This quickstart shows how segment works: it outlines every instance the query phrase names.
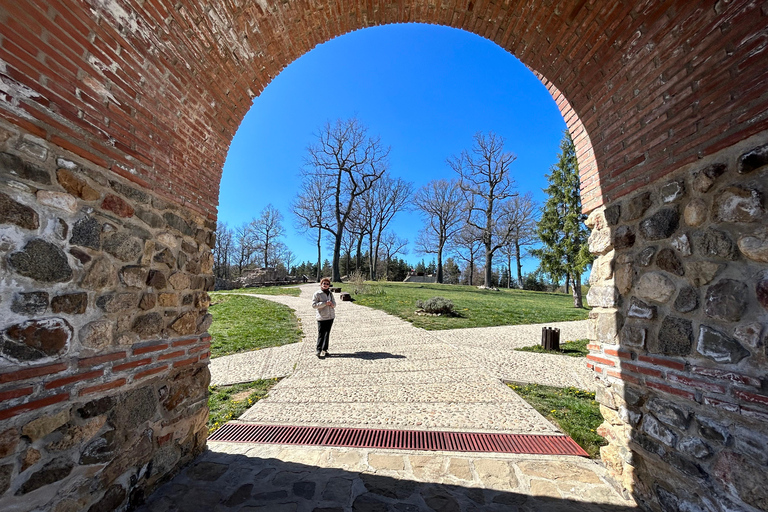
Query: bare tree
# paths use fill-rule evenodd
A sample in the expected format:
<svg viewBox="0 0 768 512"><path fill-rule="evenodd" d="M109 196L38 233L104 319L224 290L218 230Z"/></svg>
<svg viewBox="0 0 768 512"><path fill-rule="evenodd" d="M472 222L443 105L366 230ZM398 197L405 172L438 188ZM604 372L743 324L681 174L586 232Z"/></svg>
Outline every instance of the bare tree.
<svg viewBox="0 0 768 512"><path fill-rule="evenodd" d="M378 262L378 256L383 232L397 213L405 209L406 205L412 194L412 184L399 178L393 178L385 174L362 196L361 213L369 243L370 273L370 280L376 279L376 270Z"/></svg>
<svg viewBox="0 0 768 512"><path fill-rule="evenodd" d="M361 195L367 192L382 176L387 169L389 149L383 147L378 137L368 137L367 129L355 118L348 120L337 120L333 126L329 122L317 135L317 143L308 147L308 154L305 167L302 172L305 180L318 176L323 178L328 187L325 193L330 194L330 211L322 214L320 228L332 235L334 241L332 271L332 280L339 281L341 276L339 265L342 237L353 208Z"/></svg>
<svg viewBox="0 0 768 512"><path fill-rule="evenodd" d="M518 288L523 288L522 267L522 258L528 255L523 248L534 245L538 240L537 231L537 208L531 192L527 192L522 196L515 196L510 200L511 214L507 219L510 233L509 243L501 248L502 253L506 255L511 280L511 261L513 257L516 262Z"/></svg>
<svg viewBox="0 0 768 512"><path fill-rule="evenodd" d="M385 257L386 264L385 273L385 279L389 280L388 270L391 259L398 254L407 254L407 250L408 240L398 237L393 231L386 231L381 238L381 244Z"/></svg>
<svg viewBox="0 0 768 512"><path fill-rule="evenodd" d="M510 167L516 158L514 154L504 151L504 139L491 132L486 135L479 132L474 137L475 141L471 151L464 150L461 154L448 160L448 164L459 174L459 185L465 196L467 203L467 223L479 230L485 250L485 286L490 287L492 282L492 263L494 252L508 243L509 231L505 229L508 224L507 218L511 213L511 209L505 201L517 194L513 192L514 182L510 174Z"/></svg>
<svg viewBox="0 0 768 512"><path fill-rule="evenodd" d="M272 266L278 261L278 240L285 232L282 223L283 217L279 210L269 203L261 212L258 218L253 219L249 226L255 246L261 255L261 259L265 268Z"/></svg>
<svg viewBox="0 0 768 512"><path fill-rule="evenodd" d="M323 217L328 215L331 210L328 192L330 185L322 176L305 175L298 194L292 205L292 210L297 219L296 226L300 231L307 233L313 233L317 249L317 273L316 278L319 283L322 276L322 267L321 250Z"/></svg>
<svg viewBox="0 0 768 512"><path fill-rule="evenodd" d="M420 233L416 243L418 252L422 254L437 254L437 283L443 283L443 269L442 256L447 242L460 231L463 221L462 213L464 202L462 193L456 180L433 180L419 190L414 199L414 205L421 212L426 224L424 230Z"/></svg>
<svg viewBox="0 0 768 512"><path fill-rule="evenodd" d="M230 267L234 242L234 233L225 223L218 221L215 236L215 242L213 250L214 262L214 275L218 278L227 279L231 279L231 271Z"/></svg>
<svg viewBox="0 0 768 512"><path fill-rule="evenodd" d="M475 263L478 255L483 246L481 238L481 234L478 229L470 225L466 224L460 232L450 241L451 249L453 249L458 259L465 262L468 268L467 277L469 286L473 285L473 278L475 270Z"/></svg>
<svg viewBox="0 0 768 512"><path fill-rule="evenodd" d="M252 235L249 224L245 223L235 229L234 235L235 241L235 245L234 258L238 273L238 277L242 275L244 270L253 263L253 259L256 248L254 244Z"/></svg>

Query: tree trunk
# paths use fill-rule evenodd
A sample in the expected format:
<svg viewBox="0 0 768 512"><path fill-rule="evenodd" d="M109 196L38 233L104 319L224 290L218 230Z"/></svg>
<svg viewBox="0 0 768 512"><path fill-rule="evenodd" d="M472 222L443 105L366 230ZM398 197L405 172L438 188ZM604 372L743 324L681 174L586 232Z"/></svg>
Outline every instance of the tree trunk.
<svg viewBox="0 0 768 512"><path fill-rule="evenodd" d="M317 248L318 259L317 262L317 282L321 281L322 275L321 276L322 271L321 248L322 231L318 227Z"/></svg>
<svg viewBox="0 0 768 512"><path fill-rule="evenodd" d="M508 261L507 284L507 288L510 289L511 287L511 261L512 257L510 252L509 251L507 255L508 257Z"/></svg>
<svg viewBox="0 0 768 512"><path fill-rule="evenodd" d="M574 276L573 291L574 307L579 309L583 308L582 296L581 287L581 274L575 274Z"/></svg>
<svg viewBox="0 0 768 512"><path fill-rule="evenodd" d="M331 282L341 282L340 269L340 253L342 241L342 232L338 231L335 237L332 266L332 273Z"/></svg>
<svg viewBox="0 0 768 512"><path fill-rule="evenodd" d="M492 262L493 254L491 250L490 251L490 246L486 246L485 258L485 262L484 279L486 288L492 288Z"/></svg>
<svg viewBox="0 0 768 512"><path fill-rule="evenodd" d="M565 276L565 292L566 294L570 293L570 274L566 273Z"/></svg>
<svg viewBox="0 0 768 512"><path fill-rule="evenodd" d="M521 256L520 245L516 239L515 244L515 252L517 272L517 277L519 288L522 289L523 287L522 266L521 261Z"/></svg>
<svg viewBox="0 0 768 512"><path fill-rule="evenodd" d="M436 281L438 283L443 283L443 277L442 254L442 247L439 247L437 253L437 258Z"/></svg>
<svg viewBox="0 0 768 512"><path fill-rule="evenodd" d="M362 265L362 260L361 262L362 257L361 250L363 239L364 238L362 234L358 237L357 243L357 247L355 269L357 271L361 269Z"/></svg>

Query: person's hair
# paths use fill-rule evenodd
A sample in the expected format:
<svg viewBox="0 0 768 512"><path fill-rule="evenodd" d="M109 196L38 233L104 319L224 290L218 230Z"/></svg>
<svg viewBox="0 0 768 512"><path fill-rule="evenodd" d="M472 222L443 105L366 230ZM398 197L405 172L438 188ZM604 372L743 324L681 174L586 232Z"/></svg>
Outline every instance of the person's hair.
<svg viewBox="0 0 768 512"><path fill-rule="evenodd" d="M331 282L330 278L326 277L323 277L320 281L321 286L323 284L321 283L328 282L330 286Z"/></svg>

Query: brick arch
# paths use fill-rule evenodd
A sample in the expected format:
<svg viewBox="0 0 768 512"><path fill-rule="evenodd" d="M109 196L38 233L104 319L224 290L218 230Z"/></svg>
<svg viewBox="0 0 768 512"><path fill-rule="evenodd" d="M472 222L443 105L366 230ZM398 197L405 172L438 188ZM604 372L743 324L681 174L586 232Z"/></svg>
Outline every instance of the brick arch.
<svg viewBox="0 0 768 512"><path fill-rule="evenodd" d="M584 208L591 212L591 248L598 256L591 295L596 328L590 363L605 386L599 395L608 422L603 429L612 442L603 455L619 479L651 508L685 508L708 501L763 508L765 496L748 478L765 458L765 427L755 423L768 417L761 349L768 309L764 222L768 128L765 53L767 8L745 0L637 2L584 1L435 2L128 2L120 0L23 1L0 5L0 225L4 250L0 331L0 474L0 504L52 507L49 492L36 492L55 473L60 497L107 510L137 499L205 447L205 390L208 380L208 290L212 289L211 258L220 175L230 141L255 96L289 63L332 37L377 24L417 22L453 26L487 38L521 59L549 88L576 140L581 167ZM87 469L106 463L97 491L81 483L73 461ZM750 450L732 451L733 439Z"/></svg>

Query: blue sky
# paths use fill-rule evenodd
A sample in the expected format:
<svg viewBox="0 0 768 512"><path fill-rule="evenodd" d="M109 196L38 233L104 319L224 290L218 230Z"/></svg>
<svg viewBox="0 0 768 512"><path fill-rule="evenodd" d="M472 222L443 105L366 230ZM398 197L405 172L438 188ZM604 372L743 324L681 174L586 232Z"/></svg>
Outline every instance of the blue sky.
<svg viewBox="0 0 768 512"><path fill-rule="evenodd" d="M233 228L253 219L269 202L283 213L287 235L284 240L300 261L316 261L314 241L295 230L290 204L298 189L307 146L315 141L319 129L326 123L355 116L390 147L390 172L414 183L414 190L434 179L455 177L445 160L471 147L474 133L492 131L506 138L506 149L518 155L512 170L520 194L531 191L540 204L545 200L546 174L556 161L565 124L551 96L534 75L513 56L490 41L458 29L420 24L399 24L360 30L321 44L285 68L254 101L231 144L222 177L219 202L219 219ZM412 243L423 223L415 211L397 215L391 226ZM412 246L404 259L415 263L421 259ZM536 260L525 261L524 272L535 270ZM331 258L330 249L324 243L323 258Z"/></svg>

